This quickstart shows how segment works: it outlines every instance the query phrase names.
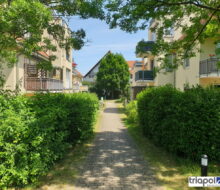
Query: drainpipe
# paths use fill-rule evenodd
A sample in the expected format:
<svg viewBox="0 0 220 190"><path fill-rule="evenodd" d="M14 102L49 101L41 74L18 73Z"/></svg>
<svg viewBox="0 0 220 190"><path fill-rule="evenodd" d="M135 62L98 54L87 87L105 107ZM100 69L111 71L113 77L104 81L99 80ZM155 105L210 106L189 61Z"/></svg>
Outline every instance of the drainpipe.
<svg viewBox="0 0 220 190"><path fill-rule="evenodd" d="M19 68L18 70L19 62L19 56L22 54L18 54L17 57L17 61L15 65L16 69L15 67L16 71L14 72L16 72L15 81L16 79L15 84L15 89L16 91L18 87L19 89Z"/></svg>
<svg viewBox="0 0 220 190"><path fill-rule="evenodd" d="M176 87L176 70L174 70L174 83L173 84L175 89Z"/></svg>

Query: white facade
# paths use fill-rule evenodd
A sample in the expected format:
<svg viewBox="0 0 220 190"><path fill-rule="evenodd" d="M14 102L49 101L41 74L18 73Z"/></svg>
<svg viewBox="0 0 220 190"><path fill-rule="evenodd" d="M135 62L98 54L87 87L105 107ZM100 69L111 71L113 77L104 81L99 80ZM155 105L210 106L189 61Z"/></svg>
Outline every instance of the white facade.
<svg viewBox="0 0 220 190"><path fill-rule="evenodd" d="M109 51L98 61L99 62L95 64L88 72L85 76L84 75L83 81L91 82L92 83L96 81L96 74L98 73L100 64L102 59L104 58L109 54L111 54L111 51Z"/></svg>
<svg viewBox="0 0 220 190"><path fill-rule="evenodd" d="M88 74L87 72L87 76L86 74L83 80L89 82L95 82L96 78L96 74L98 73L100 64L96 65Z"/></svg>
<svg viewBox="0 0 220 190"><path fill-rule="evenodd" d="M53 45L55 45L58 51L53 52L51 51L34 53L31 57L28 58L23 55L18 55L18 61L16 64L9 68L5 66L4 71L5 78L5 82L4 89L9 90L14 90L18 88L23 93L31 93L35 91L59 91L70 90L72 87L72 49L68 50L68 51L64 48L60 47L55 39L45 31L42 37L43 38L45 37L50 39ZM36 65L41 61L44 60L48 61L49 56L53 56L51 55L56 55L56 60L52 61L53 70L50 72L37 69ZM54 23L62 25L65 29L65 35L67 38L69 34L70 36L70 31L66 23L60 18L55 18Z"/></svg>
<svg viewBox="0 0 220 190"><path fill-rule="evenodd" d="M192 87L197 85L206 86L211 84L214 85L220 85L220 79L218 75L218 71L213 72L211 71L202 76L200 72L201 68L201 61L211 62L210 54L215 54L215 45L213 39L208 39L202 44L198 44L195 49L201 49L201 53L195 50L195 57L192 57L187 60L183 60L183 63L175 70L171 72L167 72L167 70L163 69L157 74L154 80L154 86L160 86L170 84L175 87L183 91L186 86ZM161 63L158 59L165 56L164 55L154 56L148 53L142 56L145 64L149 64L153 60L156 67L160 67ZM178 30L176 30L164 36L164 40L168 42L182 38L182 33ZM148 40L153 42L156 38L155 35L149 28L148 35ZM214 62L209 64L210 65L206 67L215 67ZM150 27L152 27L156 24L153 22ZM189 22L186 18L185 23Z"/></svg>

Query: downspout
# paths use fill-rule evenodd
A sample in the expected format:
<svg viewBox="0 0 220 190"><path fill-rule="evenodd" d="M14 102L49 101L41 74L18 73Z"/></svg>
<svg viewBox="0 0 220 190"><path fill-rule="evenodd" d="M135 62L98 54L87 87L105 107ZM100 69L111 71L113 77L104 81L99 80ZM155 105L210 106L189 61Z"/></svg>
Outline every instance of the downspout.
<svg viewBox="0 0 220 190"><path fill-rule="evenodd" d="M16 69L15 73L16 71L16 75L15 80L16 78L15 84L15 88L16 92L18 89L20 92L19 85L19 71L18 67L19 63L19 56L22 54L18 54L17 57L17 61L15 65Z"/></svg>
<svg viewBox="0 0 220 190"><path fill-rule="evenodd" d="M175 89L176 87L176 70L174 70L174 83L173 84Z"/></svg>

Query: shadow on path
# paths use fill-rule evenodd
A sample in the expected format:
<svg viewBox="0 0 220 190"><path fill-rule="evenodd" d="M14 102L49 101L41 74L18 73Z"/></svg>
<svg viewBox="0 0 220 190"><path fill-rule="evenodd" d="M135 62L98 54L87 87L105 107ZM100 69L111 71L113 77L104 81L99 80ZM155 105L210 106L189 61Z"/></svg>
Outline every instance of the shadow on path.
<svg viewBox="0 0 220 190"><path fill-rule="evenodd" d="M121 108L106 108L104 111L104 113L113 113L118 114L123 113L121 112L125 109Z"/></svg>
<svg viewBox="0 0 220 190"><path fill-rule="evenodd" d="M145 161L131 138L128 134L127 129L123 127L122 123L118 114L118 110L117 106L113 103L107 103L106 108L104 111L101 123L101 132L97 133L95 141L90 153L81 169L81 174L78 179L75 185L75 190L91 190L102 189L109 190L107 189L124 190L163 190L156 182L152 171L149 166Z"/></svg>
<svg viewBox="0 0 220 190"><path fill-rule="evenodd" d="M136 149L132 144L128 142L125 129L123 129L119 132L102 132L98 134L96 140L95 145L92 149L92 151L87 159L82 171L81 175L78 180L76 186L75 184L76 189L116 189L131 190L138 189L142 190L147 189L151 190L156 189L157 185L154 179L153 174L150 168L136 150Z"/></svg>

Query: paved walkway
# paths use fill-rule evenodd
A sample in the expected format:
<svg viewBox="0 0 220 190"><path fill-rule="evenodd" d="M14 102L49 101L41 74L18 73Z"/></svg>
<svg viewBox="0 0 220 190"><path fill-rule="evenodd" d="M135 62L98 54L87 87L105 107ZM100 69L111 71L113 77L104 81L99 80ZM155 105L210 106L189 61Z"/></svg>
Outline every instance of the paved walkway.
<svg viewBox="0 0 220 190"><path fill-rule="evenodd" d="M152 173L150 170L148 165L143 159L129 135L126 129L121 122L116 104L111 101L106 103L106 107L102 115L100 123L100 131L97 135L93 146L90 153L87 158L83 167L80 175L76 183L74 190L163 190L163 188L159 187L155 181Z"/></svg>

